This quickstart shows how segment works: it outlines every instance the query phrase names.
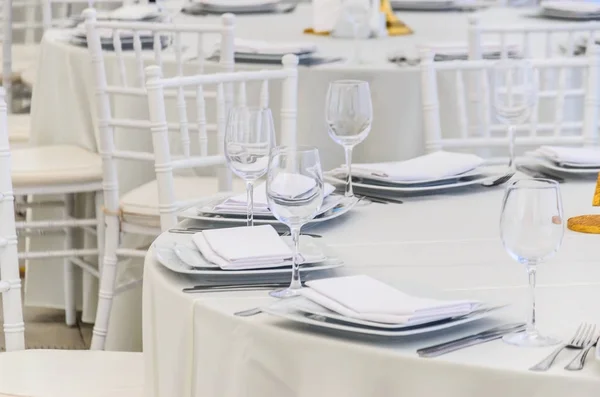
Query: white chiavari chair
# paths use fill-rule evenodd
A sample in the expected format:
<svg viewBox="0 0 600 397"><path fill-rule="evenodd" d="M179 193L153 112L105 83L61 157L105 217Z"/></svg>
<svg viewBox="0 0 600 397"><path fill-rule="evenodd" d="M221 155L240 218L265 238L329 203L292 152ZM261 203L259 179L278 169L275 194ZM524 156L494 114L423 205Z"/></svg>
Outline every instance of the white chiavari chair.
<svg viewBox="0 0 600 397"><path fill-rule="evenodd" d="M234 71L234 17L230 14L222 15L221 24L206 25L200 24L138 23L107 21L97 21L95 11L90 9L84 12L86 19L88 48L93 62L96 82L97 123L100 136L100 151L103 162L103 180L105 203L104 215L106 220L106 242L97 314L93 332L92 349L103 349L108 327L111 306L114 295L139 284L141 280L134 280L125 285L115 286L117 263L122 259L134 257L142 258L146 253L146 249L130 249L119 245L119 236L126 234L142 235L154 237L161 233L157 181L153 180L127 192L120 193L117 166L127 162L147 162L149 169L155 160L154 153L119 149L116 138L123 133L150 132L152 125L148 116L135 119L119 117L113 112L116 101L123 98L136 99L147 109L146 89L144 85L144 69L146 62L162 66L170 58L171 62L166 67L174 69L174 75L181 76L188 70L198 73L204 73L204 35L220 36L220 54L219 69L225 72ZM217 131L217 126L198 119L196 123L187 121L185 98L194 97L197 93L179 88L168 92L182 123L169 123L169 130L178 133L182 155L190 155L191 147L190 134L198 134L201 146L208 134ZM229 190L231 186L218 185L216 177L178 176L175 180L175 194L180 201L195 201L204 196L216 193L220 187ZM101 40L100 32L104 35L110 31L112 38L112 51L102 51L107 42ZM124 32L134 37L128 52L124 47L121 37ZM189 37L195 38L195 57L185 52ZM104 53L112 53L111 63L112 79L108 78ZM231 96L226 89L224 100L227 107L231 102ZM144 35L153 37L150 43L141 40ZM217 95L206 93L213 98Z"/></svg>
<svg viewBox="0 0 600 397"><path fill-rule="evenodd" d="M14 195L11 174L12 163L8 140L7 121L7 111L4 90L0 88L0 280L0 292L2 296L3 327L7 352L0 354L0 395L47 397L78 397L86 395L125 397L143 396L143 357L141 353L76 351L72 350L25 350L25 333L21 297L21 287L17 251L17 237L14 213Z"/></svg>
<svg viewBox="0 0 600 397"><path fill-rule="evenodd" d="M529 25L521 24L500 24L488 25L482 24L479 17L472 15L469 19L468 37L469 51L469 59L474 60L482 59L484 43L489 42L497 43L499 46L501 58L505 59L509 56L510 46L517 47L522 58L550 58L558 56L567 57L576 55L577 45L586 45L589 49L593 46L600 31L600 22L568 23L559 24L553 23Z"/></svg>
<svg viewBox="0 0 600 397"><path fill-rule="evenodd" d="M421 54L421 86L424 129L427 153L444 149L454 150L459 149L489 153L500 151L504 153L508 145L507 127L496 120L492 110L492 92L491 73L495 61L478 60L474 61L433 62L433 54L425 49ZM516 127L516 148L533 148L542 145L563 145L578 146L598 144L599 70L598 48L594 45L588 55L583 57L536 59L530 61L540 76L548 67L557 71L560 83L556 89L537 89L538 104L534 108L528 122ZM456 129L442 131L441 114L443 110L440 105L443 102L453 108L452 113L456 113ZM480 89L471 108L474 113L469 112L467 74L476 72ZM566 117L565 104L573 100L577 101L578 107L582 112L581 116L571 120ZM578 71L583 77L579 87L567 87L565 75ZM541 100L550 101L553 105L542 110L539 104ZM445 101L441 100L441 94L446 95ZM438 83L445 85L441 90Z"/></svg>
<svg viewBox="0 0 600 397"><path fill-rule="evenodd" d="M47 206L62 208L63 216L59 219L17 222L17 229L22 230L21 234L25 239L41 234L58 232L64 235L63 250L31 252L27 251L19 254L19 258L26 261L50 258L62 258L64 262L63 273L65 305L65 320L67 325L76 325L75 277L74 266L81 267L86 273L99 278L98 270L88 261L92 257L99 260L101 249L74 249L73 229L81 229L95 238L98 243L102 243L104 235L101 215L91 219L77 219L73 218L74 196L80 193L91 193L95 195L95 203L100 215L102 206L101 194L95 194L102 191L102 175L101 160L98 155L75 146L56 145L54 146L30 147L13 150L12 178L15 191L18 197L53 195L64 197L62 201L53 201L46 203L31 203L19 202L22 210L29 208ZM5 53L10 53L10 46L7 42L3 43ZM10 69L10 57L8 62L2 64ZM11 75L3 72L3 76Z"/></svg>
<svg viewBox="0 0 600 397"><path fill-rule="evenodd" d="M247 85L254 83L260 84L260 97L255 106L269 107L269 82L281 80L281 144L293 146L296 142L297 105L297 72L298 58L293 55L287 55L282 58L283 69L246 72L222 73L168 78L161 78L161 68L153 66L146 69L147 79L146 85L152 130L155 159L155 170L158 183L159 202L161 227L164 231L177 225L177 213L190 204L185 202L178 202L175 192L174 171L187 168L221 166L225 165L224 148L224 139L226 123L225 117L226 113L225 93L227 85L237 83L237 104L241 106L253 105L247 101L246 93ZM193 156L173 157L170 151L168 135L169 125L166 118L165 103L166 90L173 89L193 88L197 95L195 99L198 109L198 125L205 124L205 103L204 94L206 86L216 86L217 96L217 128L218 154L208 155L206 135L201 136L202 156ZM221 173L218 183L222 190L230 186L229 175ZM181 113L179 123L187 124L187 114Z"/></svg>

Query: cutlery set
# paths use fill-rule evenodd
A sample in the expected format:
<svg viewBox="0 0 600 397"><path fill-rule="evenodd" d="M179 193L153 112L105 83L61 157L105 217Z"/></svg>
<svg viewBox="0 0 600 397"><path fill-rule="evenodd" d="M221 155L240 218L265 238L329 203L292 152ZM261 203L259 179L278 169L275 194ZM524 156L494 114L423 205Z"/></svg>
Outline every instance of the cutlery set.
<svg viewBox="0 0 600 397"><path fill-rule="evenodd" d="M595 325L582 323L577 329L574 335L567 343L563 344L557 348L549 355L541 361L529 369L533 371L545 371L549 370L556 359L562 351L566 349L581 350L564 369L569 370L581 370L584 365L585 359L590 350L595 346L598 341L599 336Z"/></svg>

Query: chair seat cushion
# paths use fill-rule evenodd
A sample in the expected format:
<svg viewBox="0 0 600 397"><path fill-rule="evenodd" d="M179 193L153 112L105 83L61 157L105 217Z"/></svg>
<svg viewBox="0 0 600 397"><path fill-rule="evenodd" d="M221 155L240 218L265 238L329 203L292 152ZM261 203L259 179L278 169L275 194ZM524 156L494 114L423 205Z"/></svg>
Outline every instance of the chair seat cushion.
<svg viewBox="0 0 600 397"><path fill-rule="evenodd" d="M157 181L153 180L132 190L123 196L120 203L123 216L126 222L155 226L159 225L159 216L158 191ZM186 177L178 176L174 178L174 189L176 201L192 204L200 200L204 197L208 197L218 193L218 181L216 177ZM236 177L233 181L233 190L238 192L244 190L244 185L242 180Z"/></svg>
<svg viewBox="0 0 600 397"><path fill-rule="evenodd" d="M30 114L8 114L8 123L9 139L11 144L20 144L29 142L30 120Z"/></svg>
<svg viewBox="0 0 600 397"><path fill-rule="evenodd" d="M38 57L39 49L39 45L35 44L13 44L12 49L12 61L11 68L13 73L13 77L18 77L22 72L31 67L35 67ZM3 58L2 54L0 52L0 65ZM1 71L0 74L1 77Z"/></svg>
<svg viewBox="0 0 600 397"><path fill-rule="evenodd" d="M102 164L100 156L76 146L62 145L56 146L45 146L16 149L11 151L12 161L12 173L13 185L18 186L67 184L102 181Z"/></svg>
<svg viewBox="0 0 600 397"><path fill-rule="evenodd" d="M94 351L82 350L24 350L0 354L0 394L31 397L142 397L144 381L143 353Z"/></svg>

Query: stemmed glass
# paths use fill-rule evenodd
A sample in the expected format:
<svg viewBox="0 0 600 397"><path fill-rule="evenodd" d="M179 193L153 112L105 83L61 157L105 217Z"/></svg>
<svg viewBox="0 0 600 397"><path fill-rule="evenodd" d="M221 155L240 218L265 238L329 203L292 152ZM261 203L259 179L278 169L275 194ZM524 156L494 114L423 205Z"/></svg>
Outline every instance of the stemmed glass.
<svg viewBox="0 0 600 397"><path fill-rule="evenodd" d="M346 166L348 174L348 178L345 195L353 198L351 167L353 147L363 141L368 135L371 129L373 115L370 90L368 82L356 80L339 80L330 83L328 90L326 102L326 120L330 137L337 143L344 147L345 153Z"/></svg>
<svg viewBox="0 0 600 397"><path fill-rule="evenodd" d="M353 29L354 51L354 62L359 64L363 62L361 55L361 51L359 39L362 29L369 24L372 8L371 0L344 0L342 4L344 14L351 24Z"/></svg>
<svg viewBox="0 0 600 397"><path fill-rule="evenodd" d="M547 346L559 343L556 339L540 334L536 328L536 306L535 297L536 275L538 265L555 254L561 245L564 233L563 211L558 182L545 179L518 180L508 187L504 197L500 222L500 232L503 245L510 256L518 262L525 265L528 275L531 299L531 307L528 324L525 332L505 336L504 340L508 343L520 346Z"/></svg>
<svg viewBox="0 0 600 397"><path fill-rule="evenodd" d="M270 149L275 145L275 135L271 111L267 108L235 107L230 110L228 118L224 143L224 151L227 162L232 171L246 182L247 198L247 226L253 226L253 191L255 181L266 174L268 167Z"/></svg>
<svg viewBox="0 0 600 397"><path fill-rule="evenodd" d="M297 295L298 291L302 288L299 267L301 259L299 248L300 231L303 225L315 217L322 205L324 196L322 172L318 149L311 147L299 147L283 146L273 149L269 161L266 188L269 207L274 216L281 222L287 225L290 229L294 245L294 252L291 284L287 289L272 291L270 295L279 298L285 298Z"/></svg>
<svg viewBox="0 0 600 397"><path fill-rule="evenodd" d="M506 59L495 63L493 67L494 93L493 105L495 110L496 116L499 121L508 126L509 150L509 165L510 171L514 172L516 168L515 159L515 135L517 125L523 123L529 118L537 100L537 74L530 62L523 60Z"/></svg>

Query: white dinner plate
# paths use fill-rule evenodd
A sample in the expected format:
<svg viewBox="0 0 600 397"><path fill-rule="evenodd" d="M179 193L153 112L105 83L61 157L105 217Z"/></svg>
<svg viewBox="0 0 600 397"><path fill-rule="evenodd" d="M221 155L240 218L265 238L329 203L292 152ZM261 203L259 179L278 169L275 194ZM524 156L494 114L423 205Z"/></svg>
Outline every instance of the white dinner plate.
<svg viewBox="0 0 600 397"><path fill-rule="evenodd" d="M180 244L189 248L195 247L192 241L192 236L188 234L172 234L164 233L157 238L153 245L153 250L156 258L160 264L172 271L177 273L194 275L234 277L264 275L281 275L286 276L291 273L291 263L283 263L282 267L261 269L231 270L223 270L207 262L199 263L197 267L192 267L183 262L176 254L172 248L175 243ZM301 236L300 242L301 246L300 252L307 250L313 251L320 250L326 258L322 261L300 266L300 272L305 273L327 270L337 268L343 266L343 262L336 254L332 248L328 246L320 239L315 239L308 236Z"/></svg>
<svg viewBox="0 0 600 397"><path fill-rule="evenodd" d="M395 186L402 187L448 183L453 181L457 181L463 178L479 176L483 174L481 167L478 167L460 174L452 175L439 178L408 181L392 181L385 177L380 176L364 171L353 170L353 177L362 179L367 183L378 184L382 184L386 186ZM342 180L346 180L347 176L347 172L343 169L335 169L326 173Z"/></svg>
<svg viewBox="0 0 600 397"><path fill-rule="evenodd" d="M600 171L600 167L596 168L584 168L579 165L577 167L573 167L565 165L557 164L557 163L545 158L536 156L527 156L534 161L534 163L542 168L567 174L571 174L583 176L589 175L590 176L597 175Z"/></svg>
<svg viewBox="0 0 600 397"><path fill-rule="evenodd" d="M371 191L377 191L388 194L401 193L408 193L431 192L454 189L478 184L495 179L505 174L496 172L493 173L484 171L480 167L476 174L456 177L436 181L428 184L416 185L380 184L374 184L363 181L353 182L353 188L363 189ZM346 180L330 174L331 173L325 173L324 178L327 182L338 185L345 184Z"/></svg>
<svg viewBox="0 0 600 397"><path fill-rule="evenodd" d="M398 0L392 0L391 5L394 10L398 9L399 10L447 10L456 8L457 6L454 0L445 0L437 1L433 0L418 1L410 0L406 1Z"/></svg>
<svg viewBox="0 0 600 397"><path fill-rule="evenodd" d="M246 216L247 212L246 208L232 209L234 208L222 209L214 208L225 200L219 197L205 205L201 205L197 207L198 213L202 214L228 216ZM320 215L341 204L345 197L337 194L331 194L325 198L318 214ZM270 210L266 212L264 210L254 211L254 216L259 218L275 220L275 219Z"/></svg>
<svg viewBox="0 0 600 397"><path fill-rule="evenodd" d="M222 214L218 214L198 213L198 209L210 203L214 203L216 197L212 197L202 201L178 213L178 217L185 219L190 219L208 222L214 224L220 224L233 226L246 224L246 217L240 215L230 216ZM351 197L351 199L343 198L338 205L317 216L306 224L315 224L334 219L350 211L359 200ZM258 218L254 220L254 224L258 225L262 224L283 225L281 222L273 218L264 219Z"/></svg>
<svg viewBox="0 0 600 397"><path fill-rule="evenodd" d="M435 319L431 318L424 320L401 324L402 323L393 324L377 322L347 317L330 310L304 297L300 297L289 302L291 307L296 310L305 313L330 319L334 321L341 322L351 326L357 326L384 329L391 329L398 330L404 328L410 328L421 325L437 322L451 318L459 318L476 315L485 311L490 312L497 310L506 306L492 306L481 304L474 307L470 313L456 316L441 316Z"/></svg>
<svg viewBox="0 0 600 397"><path fill-rule="evenodd" d="M330 316L326 317L321 315L310 313L296 309L294 300L302 298L294 298L277 302L270 306L262 308L263 312L298 323L354 334L381 336L386 337L396 337L422 334L449 328L463 324L469 323L489 316L493 311L484 311L477 314L458 317L420 325L404 326L401 328L388 329L376 328L351 324L347 322L337 321Z"/></svg>

